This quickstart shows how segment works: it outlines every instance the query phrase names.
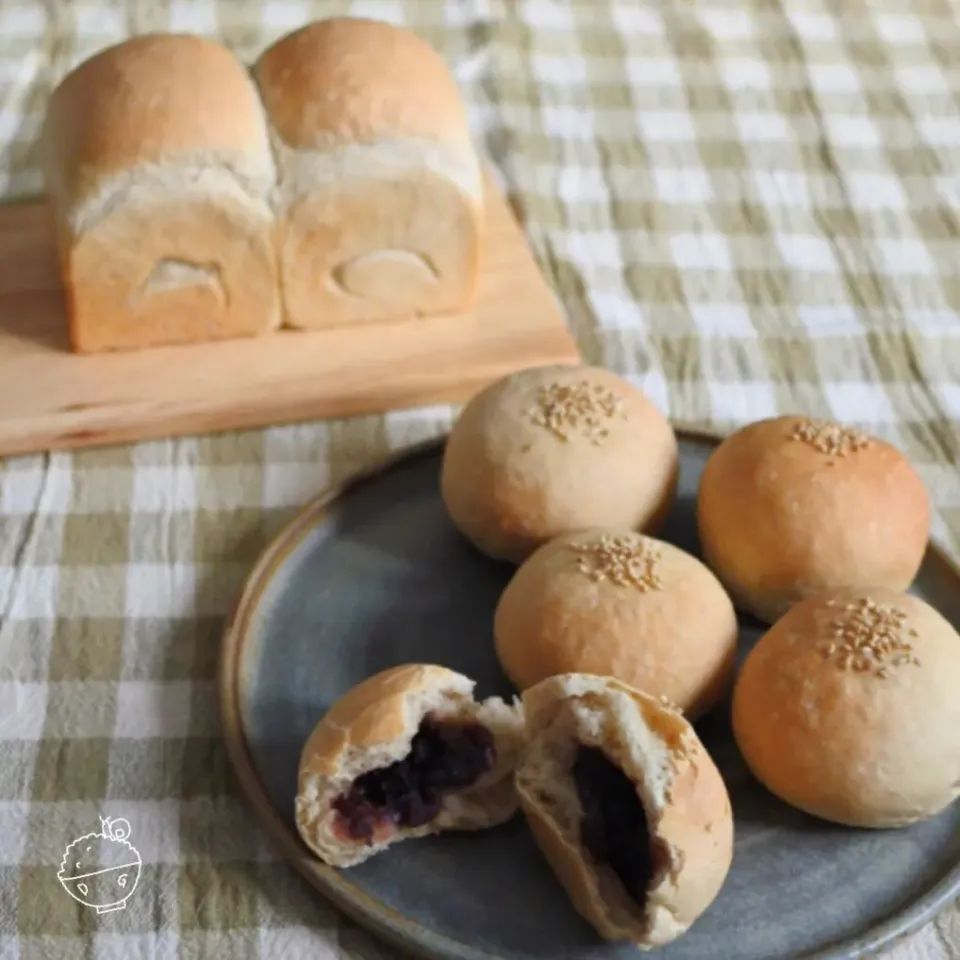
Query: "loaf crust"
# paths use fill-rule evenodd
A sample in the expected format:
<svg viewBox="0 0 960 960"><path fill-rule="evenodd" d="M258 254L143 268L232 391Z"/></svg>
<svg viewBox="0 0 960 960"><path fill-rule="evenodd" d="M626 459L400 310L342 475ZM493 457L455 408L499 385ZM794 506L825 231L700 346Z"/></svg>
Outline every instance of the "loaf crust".
<svg viewBox="0 0 960 960"><path fill-rule="evenodd" d="M550 538L588 527L610 526L656 533L667 517L676 497L679 468L678 443L670 423L642 391L607 369L583 365L533 367L502 378L473 397L463 409L447 440L441 472L441 491L449 515L458 528L479 549L493 558L519 563Z"/></svg>
<svg viewBox="0 0 960 960"><path fill-rule="evenodd" d="M734 433L715 450L705 466L698 493L697 519L704 558L730 593L738 607L770 625L796 602L834 588L879 586L904 592L916 577L927 546L931 520L930 501L921 478L903 454L887 442L841 425L792 415L758 421Z"/></svg>
<svg viewBox="0 0 960 960"><path fill-rule="evenodd" d="M483 189L481 172L458 87L442 57L418 35L392 24L361 18L337 17L313 23L278 40L261 55L254 70L272 130L279 171L279 248L286 324L306 329L458 311L468 308L475 298L482 247Z"/></svg>
<svg viewBox="0 0 960 960"><path fill-rule="evenodd" d="M960 793L960 637L940 613L918 598L881 588L832 591L797 603L761 639L748 656L736 681L732 715L734 736L745 761L759 781L783 801L822 819L859 828L893 828L923 820L945 809Z"/></svg>
<svg viewBox="0 0 960 960"><path fill-rule="evenodd" d="M264 115L255 87L242 64L220 44L192 35L158 34L136 37L96 54L67 75L51 95L42 135L43 171L55 218L73 350L95 352L255 335L276 328L280 320L273 217L270 202L276 177Z"/></svg>

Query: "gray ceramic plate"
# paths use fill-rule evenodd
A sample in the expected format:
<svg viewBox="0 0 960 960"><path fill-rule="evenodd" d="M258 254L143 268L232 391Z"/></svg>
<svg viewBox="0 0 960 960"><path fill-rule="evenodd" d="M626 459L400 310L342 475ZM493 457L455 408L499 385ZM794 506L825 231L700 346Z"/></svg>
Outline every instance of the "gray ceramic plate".
<svg viewBox="0 0 960 960"><path fill-rule="evenodd" d="M226 738L232 762L256 811L284 853L320 892L368 927L402 947L428 957L519 960L610 960L636 955L632 947L603 945L574 913L532 843L522 818L483 834L440 837L405 843L357 868L339 873L316 862L299 841L292 820L299 750L320 716L338 696L371 673L405 661L437 662L476 678L480 695L512 694L495 661L491 640L492 614L511 569L484 559L459 537L445 516L438 494L439 444L417 450L310 505L272 545L253 572L226 633L221 678ZM769 795L749 776L735 750L723 706L698 727L726 779L735 812L737 837L733 866L718 900L685 937L658 954L670 960L767 960L791 957L849 958L867 955L925 922L960 889L960 803L932 821L902 831L872 832L835 828L802 815ZM712 441L683 439L681 494L665 537L696 553L692 498ZM916 591L960 624L960 578L945 560L931 549ZM745 652L761 633L755 624L743 623L742 647Z"/></svg>

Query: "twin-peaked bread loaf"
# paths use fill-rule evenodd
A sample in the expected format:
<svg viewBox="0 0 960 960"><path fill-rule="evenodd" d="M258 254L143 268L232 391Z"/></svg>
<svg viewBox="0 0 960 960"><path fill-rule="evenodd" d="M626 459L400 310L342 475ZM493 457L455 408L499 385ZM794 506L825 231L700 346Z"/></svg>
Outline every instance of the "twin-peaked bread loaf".
<svg viewBox="0 0 960 960"><path fill-rule="evenodd" d="M73 350L95 352L258 335L280 327L313 328L459 310L470 304L477 282L482 220L482 179L459 91L441 56L420 38L401 28L371 20L340 18L314 23L274 43L250 71L225 47L194 35L158 34L137 37L96 54L69 74L52 94L42 137L46 185L55 216Z"/></svg>
<svg viewBox="0 0 960 960"><path fill-rule="evenodd" d="M276 178L265 118L254 85L240 62L225 48L197 36L155 35L136 38L95 55L69 74L51 96L43 133L44 166L47 189L55 213L73 349L84 353L259 334L278 326L281 318L274 240L275 224L270 202Z"/></svg>

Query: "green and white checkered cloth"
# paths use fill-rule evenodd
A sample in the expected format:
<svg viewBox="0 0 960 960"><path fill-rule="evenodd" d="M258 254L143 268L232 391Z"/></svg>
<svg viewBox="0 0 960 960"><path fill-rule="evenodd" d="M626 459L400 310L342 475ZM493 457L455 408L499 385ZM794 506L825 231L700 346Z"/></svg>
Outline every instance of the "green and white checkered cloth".
<svg viewBox="0 0 960 960"><path fill-rule="evenodd" d="M190 30L216 36L250 59L270 40L309 19L347 11L397 21L418 29L450 59L470 103L475 136L515 199L544 272L562 298L585 357L632 377L678 425L722 431L763 415L798 410L854 422L901 445L921 469L937 505L935 535L958 559L960 531L960 5L945 0L397 0L349 3L261 0L4 0L0 4L0 192L13 198L40 190L34 143L50 87L73 65L102 46L150 29ZM223 614L256 554L290 511L335 480L395 448L447 429L452 411L443 407L357 420L11 460L0 467L0 960L389 956L389 951L340 918L279 860L238 797L219 739L215 668ZM144 866L137 891L124 910L100 916L67 897L56 877L66 844L98 826L100 815L128 819ZM954 908L891 954L901 960L960 958L960 910Z"/></svg>

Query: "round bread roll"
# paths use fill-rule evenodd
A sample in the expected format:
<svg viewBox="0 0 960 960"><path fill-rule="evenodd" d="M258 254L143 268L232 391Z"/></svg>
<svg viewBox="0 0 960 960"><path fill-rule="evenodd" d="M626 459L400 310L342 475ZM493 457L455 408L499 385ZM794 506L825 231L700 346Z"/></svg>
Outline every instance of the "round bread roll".
<svg viewBox="0 0 960 960"><path fill-rule="evenodd" d="M496 559L519 563L551 537L592 526L615 526L654 532L663 524L675 498L678 478L678 443L670 424L641 391L606 369L581 366L544 366L506 376L474 397L464 408L447 441L441 473L441 493L451 520L480 551Z"/></svg>
<svg viewBox="0 0 960 960"><path fill-rule="evenodd" d="M476 830L498 825L515 814L517 803L512 776L523 738L522 710L495 697L479 703L473 699L474 681L440 666L415 664L395 667L368 678L339 699L320 721L302 751L295 809L296 827L307 846L331 867L355 866L399 840L449 830Z"/></svg>
<svg viewBox="0 0 960 960"><path fill-rule="evenodd" d="M729 688L735 661L738 626L732 603L713 574L699 560L675 546L631 531L592 529L557 538L542 547L517 570L501 596L494 617L495 650L503 670L520 691L552 675L575 672L609 676L656 696L666 697L692 718L709 710Z"/></svg>
<svg viewBox="0 0 960 960"><path fill-rule="evenodd" d="M697 506L698 527L704 558L730 593L736 605L768 624L776 621L794 602L835 588L881 586L903 592L912 584L921 564L930 532L931 508L923 482L904 455L886 442L837 424L790 415L757 422L734 433L716 449L708 461L701 480Z"/></svg>
<svg viewBox="0 0 960 960"><path fill-rule="evenodd" d="M733 730L742 755L757 779L782 800L812 815L851 827L894 828L930 817L948 806L960 792L960 636L938 612L916 597L878 588L869 591L841 590L799 602L765 634L747 658L736 683L733 702Z"/></svg>
<svg viewBox="0 0 960 960"><path fill-rule="evenodd" d="M685 933L718 895L731 864L734 832L729 798L722 777L690 724L671 706L609 678L573 674L553 677L525 692L522 698L528 725L528 743L516 770L516 784L521 806L535 839L578 912L607 940L629 940L646 949L665 945Z"/></svg>

